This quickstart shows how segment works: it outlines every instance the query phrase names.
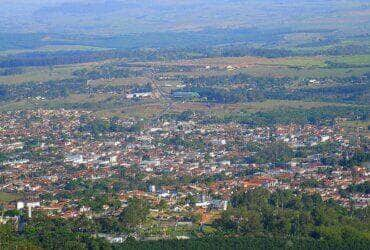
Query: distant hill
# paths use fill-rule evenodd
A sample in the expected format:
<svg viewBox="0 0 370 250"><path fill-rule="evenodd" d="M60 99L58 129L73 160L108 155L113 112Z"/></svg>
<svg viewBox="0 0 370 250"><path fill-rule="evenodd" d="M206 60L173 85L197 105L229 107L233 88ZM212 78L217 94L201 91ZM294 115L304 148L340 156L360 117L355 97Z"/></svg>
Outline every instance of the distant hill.
<svg viewBox="0 0 370 250"><path fill-rule="evenodd" d="M111 35L146 32L198 30L208 28L246 28L284 27L307 28L335 28L344 32L356 32L355 26L363 31L370 28L369 20L370 2L362 0L339 1L327 0L304 0L300 1L286 0L252 0L248 1L234 0L121 0L83 0L79 1L65 0L54 0L50 1L42 0L34 1L28 0L12 1L6 0L0 2L0 32L35 32L81 34L107 34Z"/></svg>
<svg viewBox="0 0 370 250"><path fill-rule="evenodd" d="M159 0L0 0L0 51L10 52L37 49L42 51L44 46L63 49L89 46L100 48L126 49L149 48L170 48L203 47L242 43L254 46L280 49L289 46L311 47L332 46L337 42L346 40L354 42L353 46L367 46L370 35L370 2L363 0L336 1L332 0L303 0L299 1L285 0Z"/></svg>

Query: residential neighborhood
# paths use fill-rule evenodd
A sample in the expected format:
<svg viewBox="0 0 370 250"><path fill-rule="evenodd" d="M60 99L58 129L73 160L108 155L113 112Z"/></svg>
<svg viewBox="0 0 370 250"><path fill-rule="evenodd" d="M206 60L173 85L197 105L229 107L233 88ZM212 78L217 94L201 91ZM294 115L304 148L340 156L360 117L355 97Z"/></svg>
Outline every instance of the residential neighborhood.
<svg viewBox="0 0 370 250"><path fill-rule="evenodd" d="M207 225L228 208L232 195L238 190L264 188L273 193L277 190L290 190L300 193L319 193L323 200L335 200L344 207L362 208L369 206L370 194L346 192L349 187L369 183L369 168L360 161L351 168L344 162L352 158L365 147L359 134L349 132L337 124L329 125L296 124L259 127L251 127L235 123L199 123L196 118L185 121L170 120L144 124L139 121L118 118L106 119L97 118L87 111L67 110L40 110L2 113L0 119L0 146L1 156L0 191L9 194L17 194L16 198L3 205L5 210L25 210L30 218L34 212L44 212L52 218L77 218L81 216L96 218L119 215L127 205L131 198L145 199L150 205L151 225L162 228L182 228L175 237L185 236L198 224ZM148 226L137 232L139 237L168 237L162 232L153 230ZM12 216L3 216L2 221L13 220ZM270 158L266 153L273 154Z"/></svg>

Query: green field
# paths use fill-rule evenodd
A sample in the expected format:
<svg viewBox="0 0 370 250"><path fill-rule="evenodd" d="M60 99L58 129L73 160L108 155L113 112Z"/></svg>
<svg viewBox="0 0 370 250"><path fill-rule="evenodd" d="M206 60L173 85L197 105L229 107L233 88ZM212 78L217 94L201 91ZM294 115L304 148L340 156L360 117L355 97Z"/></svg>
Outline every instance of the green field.
<svg viewBox="0 0 370 250"><path fill-rule="evenodd" d="M43 67L30 67L24 68L24 72L20 74L7 76L0 76L0 84L16 84L30 82L44 82L54 80L59 80L68 79L72 78L72 72L77 69L80 69L84 67L83 65L67 65L65 66Z"/></svg>
<svg viewBox="0 0 370 250"><path fill-rule="evenodd" d="M46 45L41 47L33 49L25 50L17 49L19 50L8 50L0 51L0 56L4 56L22 53L39 52L48 52L69 51L98 51L105 50L105 48L96 47L92 46L74 45Z"/></svg>
<svg viewBox="0 0 370 250"><path fill-rule="evenodd" d="M22 196L19 194L14 194L2 192L0 192L0 203L5 202L5 203L17 200L21 198Z"/></svg>
<svg viewBox="0 0 370 250"><path fill-rule="evenodd" d="M347 64L353 66L362 66L366 65L369 66L370 64L370 55L357 55L353 56L341 56L330 58L329 59L330 61L338 63L342 63Z"/></svg>
<svg viewBox="0 0 370 250"><path fill-rule="evenodd" d="M276 67L257 66L238 70L238 72L246 73L255 76L283 77L313 78L338 77L360 76L370 71L370 67L358 68L336 68L332 69L326 68L300 68Z"/></svg>

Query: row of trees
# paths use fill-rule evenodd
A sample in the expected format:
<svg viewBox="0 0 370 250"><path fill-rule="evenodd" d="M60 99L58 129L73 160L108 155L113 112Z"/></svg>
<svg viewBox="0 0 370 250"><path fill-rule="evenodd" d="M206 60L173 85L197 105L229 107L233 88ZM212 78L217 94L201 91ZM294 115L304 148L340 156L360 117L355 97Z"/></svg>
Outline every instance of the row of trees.
<svg viewBox="0 0 370 250"><path fill-rule="evenodd" d="M308 88L296 89L292 91L276 91L269 94L268 98L275 99L298 100L304 100L339 102L347 102L365 104L369 104L369 99L370 80L366 83L358 84L346 84L338 86L320 87Z"/></svg>
<svg viewBox="0 0 370 250"><path fill-rule="evenodd" d="M358 184L352 185L349 186L346 190L347 192L356 193L370 194L370 181L366 181L366 182Z"/></svg>
<svg viewBox="0 0 370 250"><path fill-rule="evenodd" d="M155 250L173 250L171 249L206 250L220 249L231 250L244 250L251 249L249 250L262 249L299 249L303 250L320 249L334 249L338 250L351 249L355 250L360 249L367 249L370 240L360 239L362 240L355 239L351 239L335 241L323 240L315 240L308 238L286 237L276 237L260 236L258 237L227 237L229 238L219 237L202 238L187 240L148 241L144 242L129 241L122 245L115 245L113 249L142 250L150 249Z"/></svg>
<svg viewBox="0 0 370 250"><path fill-rule="evenodd" d="M221 123L236 122L248 125L252 127L257 126L269 126L279 124L289 124L293 123L300 124L328 124L326 125L334 124L335 118L346 118L350 120L358 120L365 121L369 119L370 111L367 107L355 106L344 106L340 107L334 106L323 106L325 107L311 108L279 108L268 111L263 111L253 112L243 111L237 114L231 114L220 116L204 116L204 122L212 122Z"/></svg>

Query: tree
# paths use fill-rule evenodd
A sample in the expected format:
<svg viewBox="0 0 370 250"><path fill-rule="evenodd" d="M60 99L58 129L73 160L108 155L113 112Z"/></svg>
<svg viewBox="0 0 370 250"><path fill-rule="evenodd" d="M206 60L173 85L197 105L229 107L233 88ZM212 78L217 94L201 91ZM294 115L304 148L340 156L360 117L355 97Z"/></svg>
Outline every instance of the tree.
<svg viewBox="0 0 370 250"><path fill-rule="evenodd" d="M192 222L197 223L199 223L200 222L202 218L202 214L200 213L196 213L191 216Z"/></svg>
<svg viewBox="0 0 370 250"><path fill-rule="evenodd" d="M293 153L292 149L288 147L285 143L273 143L269 145L268 145L258 152L253 156L253 160L258 163L266 163L270 162L279 163L285 163L289 161L293 157Z"/></svg>
<svg viewBox="0 0 370 250"><path fill-rule="evenodd" d="M158 209L162 210L162 211L167 209L168 207L168 202L166 200L162 199L159 203L158 205Z"/></svg>
<svg viewBox="0 0 370 250"><path fill-rule="evenodd" d="M135 198L130 200L128 205L119 216L119 220L126 226L130 227L134 227L144 222L149 214L149 206L147 202L143 200L140 200Z"/></svg>
<svg viewBox="0 0 370 250"><path fill-rule="evenodd" d="M243 211L243 220L241 224L240 225L240 229L243 233L254 232L258 232L262 230L263 230L263 226L262 221L261 214L255 211Z"/></svg>

